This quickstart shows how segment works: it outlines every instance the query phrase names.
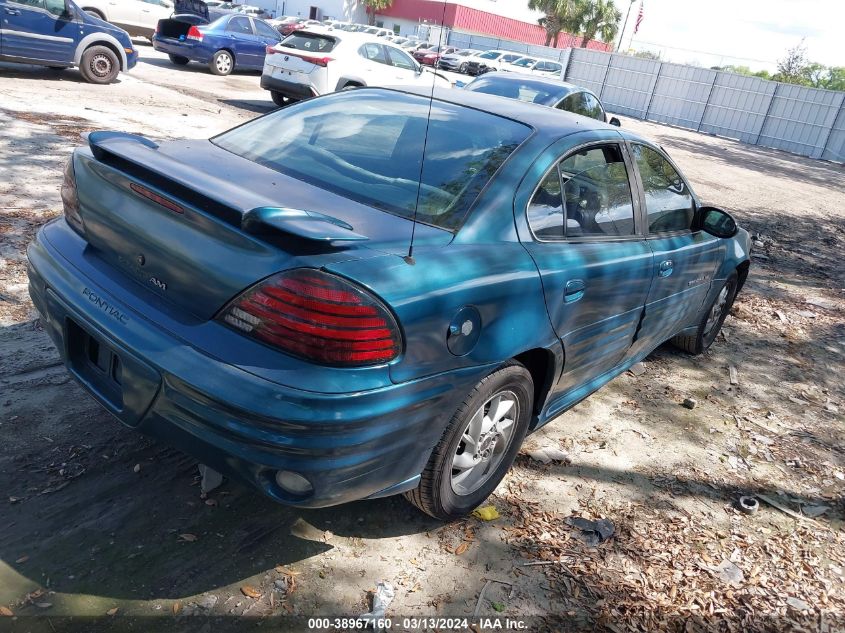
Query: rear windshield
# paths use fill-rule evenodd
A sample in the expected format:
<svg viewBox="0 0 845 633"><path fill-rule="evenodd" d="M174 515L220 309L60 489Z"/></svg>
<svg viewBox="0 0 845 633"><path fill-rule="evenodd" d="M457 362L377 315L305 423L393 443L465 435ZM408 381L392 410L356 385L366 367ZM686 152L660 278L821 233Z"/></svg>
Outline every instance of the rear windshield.
<svg viewBox="0 0 845 633"><path fill-rule="evenodd" d="M463 89L487 94L515 99L522 101L544 105L552 105L565 95L565 90L560 89L539 81L532 81L528 79L521 81L515 81L510 78L501 78L485 76L472 81Z"/></svg>
<svg viewBox="0 0 845 633"><path fill-rule="evenodd" d="M499 116L436 100L431 103L431 116L423 163L423 148L430 101L425 97L384 90L364 89L343 92L293 105L254 120L212 139L219 147L290 176L357 201L409 219L415 217L420 221L450 230L457 229L480 192L507 158L531 133L531 127Z"/></svg>
<svg viewBox="0 0 845 633"><path fill-rule="evenodd" d="M306 32L297 32L287 37L281 42L281 46L285 47L313 52L322 52L326 53L332 51L336 44L336 40L332 37Z"/></svg>

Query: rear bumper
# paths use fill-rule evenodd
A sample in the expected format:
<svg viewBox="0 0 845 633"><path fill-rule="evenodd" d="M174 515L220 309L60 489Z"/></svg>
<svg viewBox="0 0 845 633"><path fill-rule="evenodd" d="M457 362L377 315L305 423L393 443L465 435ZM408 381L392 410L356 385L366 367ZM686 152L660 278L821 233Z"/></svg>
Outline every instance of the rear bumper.
<svg viewBox="0 0 845 633"><path fill-rule="evenodd" d="M202 47L197 45L192 42L178 40L174 38L161 38L157 35L153 35L152 40L153 49L169 55L174 55L186 58L192 61L207 63L211 60L212 51L206 50Z"/></svg>
<svg viewBox="0 0 845 633"><path fill-rule="evenodd" d="M320 95L313 86L300 83L283 80L266 74L262 74L260 82L261 88L271 91L280 93L284 96L299 100L308 99Z"/></svg>
<svg viewBox="0 0 845 633"><path fill-rule="evenodd" d="M93 397L125 425L165 441L224 474L248 483L279 502L304 507L320 507L397 493L414 488L432 450L462 398L488 368L478 367L367 391L336 394L309 392L280 385L221 362L167 331L84 275L74 262L75 255L64 256L49 239L50 232L70 231L62 218L45 226L28 249L30 295L69 371ZM90 352L80 353L80 338L93 339L119 359L123 377L118 387L92 372L87 362ZM313 486L313 493L301 498L284 490L274 481L277 470L290 470L304 475Z"/></svg>

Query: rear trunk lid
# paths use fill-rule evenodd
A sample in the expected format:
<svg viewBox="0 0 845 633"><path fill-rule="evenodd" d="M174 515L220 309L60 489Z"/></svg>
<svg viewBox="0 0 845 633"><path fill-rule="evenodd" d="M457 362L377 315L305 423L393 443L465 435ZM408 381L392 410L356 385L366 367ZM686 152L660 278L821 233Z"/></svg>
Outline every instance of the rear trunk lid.
<svg viewBox="0 0 845 633"><path fill-rule="evenodd" d="M209 12L206 3L202 0L175 0L174 7L174 14L190 14L197 15L209 21Z"/></svg>
<svg viewBox="0 0 845 633"><path fill-rule="evenodd" d="M156 34L159 39L172 39L180 41L184 41L192 24L188 22L178 19L171 18L159 20L157 25Z"/></svg>
<svg viewBox="0 0 845 633"><path fill-rule="evenodd" d="M372 257L388 252L405 255L413 223L334 194L239 157L206 141L173 141L159 145L142 137L117 133L97 132L89 135L90 150L78 150L73 161L86 240L101 259L165 301L200 319L211 319L226 303L256 282L279 271L302 266L318 268L342 261ZM414 243L449 243L451 233L419 224Z"/></svg>

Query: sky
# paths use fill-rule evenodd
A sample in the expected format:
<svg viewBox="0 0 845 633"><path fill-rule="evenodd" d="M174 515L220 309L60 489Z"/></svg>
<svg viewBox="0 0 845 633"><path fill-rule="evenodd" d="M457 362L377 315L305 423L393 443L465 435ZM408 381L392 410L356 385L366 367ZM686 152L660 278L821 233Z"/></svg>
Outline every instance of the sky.
<svg viewBox="0 0 845 633"><path fill-rule="evenodd" d="M644 0L644 17L637 35L633 31L641 0L634 0L622 48L626 50L633 34L633 49L660 50L664 60L682 63L693 62L702 66L725 65L746 65L755 70L776 71L776 61L804 38L809 60L832 66L845 66L845 0ZM534 22L537 17L525 7L512 17ZM508 4L513 11L524 0L498 0L499 11ZM613 0L625 18L630 0ZM464 0L464 4L476 5L488 4L490 0Z"/></svg>
<svg viewBox="0 0 845 633"><path fill-rule="evenodd" d="M845 0L644 0L644 17L637 35L633 31L641 0L635 0L622 46L625 51L633 34L633 49L663 49L662 59L682 63L695 62L704 66L733 64L750 66L754 70L775 70L775 65L788 49L798 44L804 37L808 60L831 66L845 66ZM625 17L630 0L613 0Z"/></svg>

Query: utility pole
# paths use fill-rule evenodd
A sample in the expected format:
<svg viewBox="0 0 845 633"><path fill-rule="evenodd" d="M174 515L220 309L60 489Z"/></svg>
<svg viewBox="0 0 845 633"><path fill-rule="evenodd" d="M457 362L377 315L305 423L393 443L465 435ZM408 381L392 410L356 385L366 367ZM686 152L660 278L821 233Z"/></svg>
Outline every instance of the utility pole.
<svg viewBox="0 0 845 633"><path fill-rule="evenodd" d="M630 14L631 9L636 0L630 0L628 11L626 13L625 22L624 20L622 32L620 34L618 43L616 48L616 52L619 52L624 34L627 27L627 25Z"/></svg>

